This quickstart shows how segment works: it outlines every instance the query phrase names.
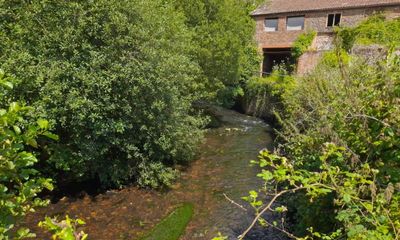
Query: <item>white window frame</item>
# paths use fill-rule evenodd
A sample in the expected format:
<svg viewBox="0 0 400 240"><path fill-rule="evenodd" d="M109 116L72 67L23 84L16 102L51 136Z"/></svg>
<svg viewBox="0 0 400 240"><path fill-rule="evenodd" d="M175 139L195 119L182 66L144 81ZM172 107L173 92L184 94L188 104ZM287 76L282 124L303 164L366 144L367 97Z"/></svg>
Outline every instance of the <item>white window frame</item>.
<svg viewBox="0 0 400 240"><path fill-rule="evenodd" d="M342 19L343 15L342 12L336 12L334 13L328 13L326 17L326 27L328 28L332 28L336 26L340 26L341 22L342 24ZM334 25L335 21L336 15L339 15L340 13L340 18L339 23L338 25L328 26L329 20L329 15L334 15L333 23Z"/></svg>
<svg viewBox="0 0 400 240"><path fill-rule="evenodd" d="M289 31L301 31L305 29L305 22L306 18L305 15L298 15L294 16L287 16L286 19L286 30ZM301 29L289 29L289 19L292 18L303 18L303 25L302 23Z"/></svg>
<svg viewBox="0 0 400 240"><path fill-rule="evenodd" d="M275 17L277 18L265 18L264 21L264 30L267 32L275 32L279 31L279 18ZM267 20L276 20L277 26L276 24L276 28L272 29L273 28L268 28L266 24Z"/></svg>

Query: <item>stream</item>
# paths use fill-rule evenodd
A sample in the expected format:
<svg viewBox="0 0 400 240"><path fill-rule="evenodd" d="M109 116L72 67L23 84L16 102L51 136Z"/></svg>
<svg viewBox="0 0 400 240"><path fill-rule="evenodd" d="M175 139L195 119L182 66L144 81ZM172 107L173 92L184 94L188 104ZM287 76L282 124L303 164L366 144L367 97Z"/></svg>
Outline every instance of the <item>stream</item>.
<svg viewBox="0 0 400 240"><path fill-rule="evenodd" d="M259 119L240 114L234 111L213 107L211 111L222 122L222 126L207 131L204 142L201 147L198 159L182 172L181 176L171 190L163 192L151 190L145 190L134 187L130 187L120 190L114 190L94 196L83 194L78 198L65 197L34 214L29 215L24 222L38 235L38 239L49 239L48 235L40 231L35 225L46 215L51 216L67 214L71 217L79 217L87 223L82 230L89 234L89 239L102 240L127 239L131 240L139 239L152 228L178 205L185 202L194 203L194 215L181 239L185 240L198 239L212 239L219 232L231 239L235 239L247 228L254 217L254 213L241 198L248 195L249 190L257 190L263 182L255 176L260 170L256 167L250 167L249 161L256 158L260 150L273 145L269 126ZM246 236L248 240L280 239L277 233L256 227ZM249 209L245 211L231 203L225 198L224 194L233 200Z"/></svg>

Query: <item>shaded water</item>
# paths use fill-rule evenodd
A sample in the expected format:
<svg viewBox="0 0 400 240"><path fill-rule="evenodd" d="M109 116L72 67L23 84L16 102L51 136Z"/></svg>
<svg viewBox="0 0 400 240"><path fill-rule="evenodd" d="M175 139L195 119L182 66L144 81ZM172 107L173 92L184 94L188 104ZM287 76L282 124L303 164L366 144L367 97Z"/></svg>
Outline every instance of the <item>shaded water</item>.
<svg viewBox="0 0 400 240"><path fill-rule="evenodd" d="M181 240L198 239L212 239L219 231L233 240L248 226L254 216L252 211L245 212L225 199L224 194L235 201L246 206L241 197L247 195L249 190L259 188L262 183L256 176L258 169L249 165L249 161L256 158L260 149L270 146L272 141L268 132L269 127L259 119L243 115L236 112L214 107L211 111L223 122L223 126L207 132L205 141L201 148L199 159L192 164L182 175L179 181L174 185L172 190L163 193L155 191L149 191L132 187L116 191L112 191L92 197L86 195L78 199L65 198L30 216L26 220L28 225L33 226L46 214L50 216L67 214L73 217L79 217L88 223L82 230L88 233L91 239L103 240L114 239L139 239L158 222L178 205L183 202L189 202L194 204L195 210L194 216ZM248 239L280 239L272 233L255 229L248 235ZM48 237L36 229L32 227L40 239Z"/></svg>

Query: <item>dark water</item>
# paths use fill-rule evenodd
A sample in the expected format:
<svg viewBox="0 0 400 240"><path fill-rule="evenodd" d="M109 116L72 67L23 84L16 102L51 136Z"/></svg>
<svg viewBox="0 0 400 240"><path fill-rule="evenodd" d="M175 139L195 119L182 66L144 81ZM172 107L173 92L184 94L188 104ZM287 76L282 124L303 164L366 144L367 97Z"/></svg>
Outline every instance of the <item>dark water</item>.
<svg viewBox="0 0 400 240"><path fill-rule="evenodd" d="M183 173L179 181L174 185L173 189L167 192L147 191L133 187L116 191L112 191L92 197L87 195L77 199L65 198L30 216L26 219L26 224L32 227L40 239L48 237L35 227L36 223L46 215L68 215L81 218L88 224L82 229L88 233L91 239L105 240L112 239L138 239L178 205L183 202L192 202L195 207L195 215L187 228L182 240L200 239L212 239L219 231L231 239L236 239L249 224L254 216L252 210L244 211L231 203L224 197L224 193L238 203L248 207L241 197L247 195L249 190L258 189L262 183L256 176L259 169L249 166L249 161L257 158L258 151L271 145L272 141L269 132L269 126L259 119L243 115L236 112L215 107L211 111L223 122L223 126L208 131L198 159ZM256 228L249 234L247 239L281 239L273 232Z"/></svg>

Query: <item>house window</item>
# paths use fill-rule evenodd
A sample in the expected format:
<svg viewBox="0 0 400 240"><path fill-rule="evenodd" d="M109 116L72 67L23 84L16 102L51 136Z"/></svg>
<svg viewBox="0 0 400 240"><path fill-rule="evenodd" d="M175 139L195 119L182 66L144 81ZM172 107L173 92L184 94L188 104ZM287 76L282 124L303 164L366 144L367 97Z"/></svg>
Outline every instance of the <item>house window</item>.
<svg viewBox="0 0 400 240"><path fill-rule="evenodd" d="M288 31L295 30L302 30L304 29L304 25L305 17L303 16L295 16L293 17L288 17L287 20L287 29Z"/></svg>
<svg viewBox="0 0 400 240"><path fill-rule="evenodd" d="M265 19L265 31L270 32L278 31L278 18L273 18L269 19Z"/></svg>
<svg viewBox="0 0 400 240"><path fill-rule="evenodd" d="M337 14L328 14L327 28L328 27L338 26L340 24L341 20L341 14L339 13L335 13Z"/></svg>

